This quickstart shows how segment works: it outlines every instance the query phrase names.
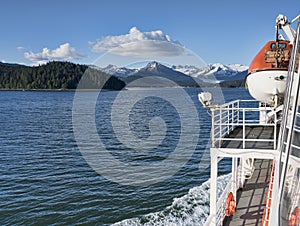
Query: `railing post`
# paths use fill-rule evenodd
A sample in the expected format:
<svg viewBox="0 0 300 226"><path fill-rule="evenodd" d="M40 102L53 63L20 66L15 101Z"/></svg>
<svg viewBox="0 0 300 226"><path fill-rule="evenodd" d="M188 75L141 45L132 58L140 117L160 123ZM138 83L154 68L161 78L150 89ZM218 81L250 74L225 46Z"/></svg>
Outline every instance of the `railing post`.
<svg viewBox="0 0 300 226"><path fill-rule="evenodd" d="M231 129L233 130L234 129L235 117L235 112L236 112L235 108L235 104L233 104L232 107L231 114L232 118L231 122L232 121Z"/></svg>
<svg viewBox="0 0 300 226"><path fill-rule="evenodd" d="M230 109L228 104L227 109L227 134L229 134L230 130L230 126L229 128L230 124Z"/></svg>
<svg viewBox="0 0 300 226"><path fill-rule="evenodd" d="M246 129L245 126L245 110L243 107L243 129L242 144L244 150L245 148L245 137L246 135L245 132L246 134L245 129Z"/></svg>
<svg viewBox="0 0 300 226"><path fill-rule="evenodd" d="M240 162L241 176L241 187L244 187L245 179L244 165L243 158L240 158Z"/></svg>
<svg viewBox="0 0 300 226"><path fill-rule="evenodd" d="M212 217L211 225L217 225L216 219L217 209L217 183L218 165L218 157L216 152L211 152L211 163L210 188L210 214Z"/></svg>
<svg viewBox="0 0 300 226"><path fill-rule="evenodd" d="M211 134L212 146L214 149L215 145L215 109L213 108L211 108L211 112L212 124L211 130L212 136Z"/></svg>
<svg viewBox="0 0 300 226"><path fill-rule="evenodd" d="M234 194L234 197L236 201L237 182L237 159L238 158L234 157L232 159L232 188L231 188Z"/></svg>
<svg viewBox="0 0 300 226"><path fill-rule="evenodd" d="M276 142L277 144L277 115L275 111L274 120L274 143L273 147L275 151L277 147L277 146Z"/></svg>
<svg viewBox="0 0 300 226"><path fill-rule="evenodd" d="M219 119L220 123L219 121L220 128L219 137L219 148L221 146L222 132L222 109L221 107L219 112L220 116Z"/></svg>
<svg viewBox="0 0 300 226"><path fill-rule="evenodd" d="M238 108L237 113L238 117L237 118L237 124L240 124L240 117L239 113L240 105L240 101L238 101L237 104L237 110Z"/></svg>

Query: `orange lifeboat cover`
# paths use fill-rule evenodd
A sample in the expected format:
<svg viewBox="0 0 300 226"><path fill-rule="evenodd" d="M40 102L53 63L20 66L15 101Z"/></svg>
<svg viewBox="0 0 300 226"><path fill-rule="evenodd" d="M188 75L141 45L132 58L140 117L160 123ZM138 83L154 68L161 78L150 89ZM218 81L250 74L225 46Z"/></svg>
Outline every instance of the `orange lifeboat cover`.
<svg viewBox="0 0 300 226"><path fill-rule="evenodd" d="M270 41L266 43L264 47L260 50L251 63L249 67L248 74L249 74L256 71L269 70L288 70L288 66L290 55L292 49L292 45L288 41L284 40L277 41L281 47L282 54L286 54L285 55L281 55L285 58L282 60L281 58L281 67L276 67L275 63L275 59L274 55L276 54L274 48L276 44L276 41ZM273 55L273 60L272 62L272 57Z"/></svg>

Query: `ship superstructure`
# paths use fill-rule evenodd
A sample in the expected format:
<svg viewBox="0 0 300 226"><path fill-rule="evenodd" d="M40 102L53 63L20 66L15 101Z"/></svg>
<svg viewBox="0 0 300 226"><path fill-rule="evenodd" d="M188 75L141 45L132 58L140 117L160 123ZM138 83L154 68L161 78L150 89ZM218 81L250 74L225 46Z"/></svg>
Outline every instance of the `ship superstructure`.
<svg viewBox="0 0 300 226"><path fill-rule="evenodd" d="M237 100L221 105L215 105L211 103L212 96L208 93L199 93L199 99L205 108L210 108L212 117L211 148L210 147L211 161L210 192L210 214L205 225L287 225L291 226L299 225L300 185L300 102L299 93L300 89L299 52L299 35L300 31L299 16L289 22L285 16L279 15L276 21L276 40L268 42L256 56L250 66L247 81L249 92L256 100ZM232 164L231 179L220 196L218 198L218 166L224 158L230 159ZM284 41L280 32L285 33L286 39ZM292 29L294 24L297 29Z"/></svg>

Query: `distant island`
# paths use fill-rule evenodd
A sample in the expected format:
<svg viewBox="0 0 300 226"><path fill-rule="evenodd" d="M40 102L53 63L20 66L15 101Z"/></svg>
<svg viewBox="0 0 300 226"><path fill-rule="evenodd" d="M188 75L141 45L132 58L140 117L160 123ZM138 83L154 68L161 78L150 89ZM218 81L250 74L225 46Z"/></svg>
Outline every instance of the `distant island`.
<svg viewBox="0 0 300 226"><path fill-rule="evenodd" d="M108 65L105 69L92 65L75 64L70 62L53 61L46 64L37 66L27 66L18 64L0 63L0 89L5 90L73 90L78 89L92 89L121 90L125 87L196 87L203 86L239 87L244 86L247 73L247 67L240 65L230 65L212 64L202 68L197 68L193 66L176 66L168 67L157 62L149 62L145 67L137 69L121 68L112 65ZM84 74L84 79L81 78Z"/></svg>

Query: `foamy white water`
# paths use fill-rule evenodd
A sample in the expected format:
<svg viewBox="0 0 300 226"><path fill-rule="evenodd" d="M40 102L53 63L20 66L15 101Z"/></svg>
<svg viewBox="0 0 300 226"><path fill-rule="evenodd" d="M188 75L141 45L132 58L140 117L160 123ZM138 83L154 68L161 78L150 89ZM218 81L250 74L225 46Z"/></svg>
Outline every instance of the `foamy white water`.
<svg viewBox="0 0 300 226"><path fill-rule="evenodd" d="M172 205L168 206L164 210L157 212L148 214L144 216L137 218L133 218L124 220L120 222L113 224L113 226L153 226L175 226L198 225L200 226L204 224L209 215L209 203L210 185L210 181L208 180L201 185L190 189L188 193L180 198L174 198ZM218 180L218 196L220 196L225 188L231 177L231 174L227 174L219 177Z"/></svg>

